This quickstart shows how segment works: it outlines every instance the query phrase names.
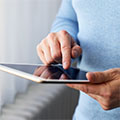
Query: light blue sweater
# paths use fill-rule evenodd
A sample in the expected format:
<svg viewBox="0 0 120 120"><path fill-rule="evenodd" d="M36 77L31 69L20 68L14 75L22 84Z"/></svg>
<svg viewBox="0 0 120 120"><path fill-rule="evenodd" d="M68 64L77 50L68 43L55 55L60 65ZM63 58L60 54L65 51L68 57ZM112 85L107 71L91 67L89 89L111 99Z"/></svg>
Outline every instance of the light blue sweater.
<svg viewBox="0 0 120 120"><path fill-rule="evenodd" d="M76 41L80 42L80 46L83 48L82 58L79 63L79 68L86 71L101 71L112 68L120 68L120 0L63 0L58 14L54 23L52 27L52 32L56 32L61 30L65 30L69 32L73 37ZM118 108L108 111L104 111L96 101L87 95L82 92L81 93L79 103L77 107L74 115L74 119L77 120L120 120L120 108Z"/></svg>

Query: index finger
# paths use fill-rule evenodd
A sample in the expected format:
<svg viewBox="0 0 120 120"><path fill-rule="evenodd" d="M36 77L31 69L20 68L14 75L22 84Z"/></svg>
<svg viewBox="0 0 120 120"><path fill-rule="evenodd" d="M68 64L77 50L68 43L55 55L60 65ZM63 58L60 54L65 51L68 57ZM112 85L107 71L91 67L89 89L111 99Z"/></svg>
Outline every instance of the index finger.
<svg viewBox="0 0 120 120"><path fill-rule="evenodd" d="M68 69L70 67L71 61L71 42L69 34L65 31L61 31L63 32L61 36L61 39L59 39L61 49L62 57L62 61L63 67L64 69Z"/></svg>

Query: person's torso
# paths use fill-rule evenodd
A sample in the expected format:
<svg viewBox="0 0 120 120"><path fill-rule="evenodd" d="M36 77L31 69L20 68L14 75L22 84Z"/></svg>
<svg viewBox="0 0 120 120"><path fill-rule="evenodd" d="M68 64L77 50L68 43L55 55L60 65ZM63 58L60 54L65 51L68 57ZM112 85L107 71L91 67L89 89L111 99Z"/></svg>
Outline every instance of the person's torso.
<svg viewBox="0 0 120 120"><path fill-rule="evenodd" d="M98 71L116 67L120 67L120 0L72 0L73 7L77 15L78 22L79 24L79 29L78 38L80 42L80 44L83 50L83 53L80 65L80 69L81 68L87 71Z"/></svg>
<svg viewBox="0 0 120 120"><path fill-rule="evenodd" d="M120 0L72 0L73 7L77 15L78 22L79 24L79 29L78 38L80 42L80 44L83 50L82 58L79 67L84 70L87 71L99 71L108 69L118 67L120 68ZM104 111L99 104L95 100L83 93L80 96L79 103L76 110L74 117L74 120L119 120L120 110L120 108L114 109L110 111Z"/></svg>

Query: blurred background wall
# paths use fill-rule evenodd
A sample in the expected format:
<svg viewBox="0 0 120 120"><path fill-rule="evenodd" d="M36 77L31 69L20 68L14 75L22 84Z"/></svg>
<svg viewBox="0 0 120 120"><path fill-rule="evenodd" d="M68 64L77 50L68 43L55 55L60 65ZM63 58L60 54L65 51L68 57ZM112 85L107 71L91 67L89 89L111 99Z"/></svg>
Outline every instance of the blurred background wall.
<svg viewBox="0 0 120 120"><path fill-rule="evenodd" d="M61 0L0 0L0 62L15 63L40 63L40 61L36 53L36 46L49 32L52 23L58 10ZM16 77L0 72L0 111L2 107L2 106L7 103L12 103L17 92L18 93L25 92L29 83L27 80L25 80L18 78L16 80Z"/></svg>

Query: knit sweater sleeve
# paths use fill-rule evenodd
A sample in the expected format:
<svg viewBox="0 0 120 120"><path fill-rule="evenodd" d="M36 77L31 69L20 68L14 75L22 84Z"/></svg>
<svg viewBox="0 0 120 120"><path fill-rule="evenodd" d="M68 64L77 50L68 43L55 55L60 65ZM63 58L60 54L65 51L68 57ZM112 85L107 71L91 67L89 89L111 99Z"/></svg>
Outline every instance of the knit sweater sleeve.
<svg viewBox="0 0 120 120"><path fill-rule="evenodd" d="M77 18L76 14L72 5L72 0L62 0L62 2L58 13L54 22L52 26L51 32L57 32L61 30L65 30L77 41L78 25Z"/></svg>

